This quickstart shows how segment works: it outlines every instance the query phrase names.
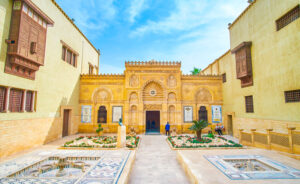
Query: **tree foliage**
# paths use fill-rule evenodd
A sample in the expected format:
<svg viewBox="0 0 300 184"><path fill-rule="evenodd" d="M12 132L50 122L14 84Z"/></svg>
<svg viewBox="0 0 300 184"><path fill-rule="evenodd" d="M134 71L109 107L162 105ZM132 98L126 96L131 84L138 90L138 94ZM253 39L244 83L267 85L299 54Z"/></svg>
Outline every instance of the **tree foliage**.
<svg viewBox="0 0 300 184"><path fill-rule="evenodd" d="M193 67L195 68L191 71L190 71L192 75L198 75L201 71L201 69L199 68Z"/></svg>
<svg viewBox="0 0 300 184"><path fill-rule="evenodd" d="M196 132L197 138L199 140L201 140L201 136L202 130L208 126L209 124L208 122L204 120L200 120L198 121L194 120L193 123L193 124L189 129Z"/></svg>

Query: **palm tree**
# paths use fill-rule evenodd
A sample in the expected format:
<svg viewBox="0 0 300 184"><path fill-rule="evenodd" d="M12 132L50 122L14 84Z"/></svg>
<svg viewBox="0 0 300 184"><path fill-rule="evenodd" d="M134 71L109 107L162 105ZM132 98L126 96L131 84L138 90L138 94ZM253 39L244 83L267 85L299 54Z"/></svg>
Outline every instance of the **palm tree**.
<svg viewBox="0 0 300 184"><path fill-rule="evenodd" d="M194 120L193 123L194 124L190 127L189 128L190 130L195 131L197 136L197 140L200 141L201 139L201 137L202 129L206 128L209 124L208 122L204 120L200 120L198 121Z"/></svg>
<svg viewBox="0 0 300 184"><path fill-rule="evenodd" d="M191 71L189 71L193 74L191 75L198 75L201 71L201 69L199 68L193 67L195 68Z"/></svg>

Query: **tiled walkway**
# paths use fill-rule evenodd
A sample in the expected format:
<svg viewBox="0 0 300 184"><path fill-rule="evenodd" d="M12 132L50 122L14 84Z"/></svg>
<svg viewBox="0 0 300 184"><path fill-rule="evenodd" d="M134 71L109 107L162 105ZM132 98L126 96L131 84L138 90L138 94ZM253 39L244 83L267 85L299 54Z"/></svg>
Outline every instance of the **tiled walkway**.
<svg viewBox="0 0 300 184"><path fill-rule="evenodd" d="M170 148L166 141L167 136L157 135L144 135L141 139L141 143L139 147L136 155L136 159L131 173L129 183L132 184L150 184L148 183L158 184L162 183L164 184L168 183L177 184L185 184L189 183L188 179L185 174L183 169L181 167L176 158L176 152L170 149Z"/></svg>

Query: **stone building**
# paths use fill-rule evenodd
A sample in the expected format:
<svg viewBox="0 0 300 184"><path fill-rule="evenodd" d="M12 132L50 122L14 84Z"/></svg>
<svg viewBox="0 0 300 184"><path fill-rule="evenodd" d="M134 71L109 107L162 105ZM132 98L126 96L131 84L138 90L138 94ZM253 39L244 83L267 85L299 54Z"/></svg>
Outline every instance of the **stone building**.
<svg viewBox="0 0 300 184"><path fill-rule="evenodd" d="M192 120L205 119L212 122L212 109L213 105L222 105L222 81L220 76L206 75L182 75L180 62L158 62L153 60L146 62L125 62L125 69L124 74L114 75L116 74L106 75L82 75L80 81L80 104L82 108L82 118L79 127L79 132L94 132L98 122L102 124L106 132L116 132L118 124L119 118L122 118L124 123L128 128L133 127L140 133L157 131L163 133L165 124L169 122L171 127L175 127L179 133L184 132L189 132L189 128Z"/></svg>
<svg viewBox="0 0 300 184"><path fill-rule="evenodd" d="M298 131L300 128L300 35L300 21L299 0L257 0L252 2L248 7L233 23L229 25L230 39L230 50L212 63L202 71L202 74L215 75L223 76L222 91L223 89L223 110L224 122L229 133L238 136L238 129L265 131L267 129L272 129L277 132L283 132L287 133L289 127L295 127Z"/></svg>
<svg viewBox="0 0 300 184"><path fill-rule="evenodd" d="M99 64L99 52L76 26L74 23L56 3L54 0L1 0L0 5L0 116L0 157L6 156L18 151L23 150L52 141L64 136L77 133L80 120L79 101L79 82L80 74L97 73L97 68Z"/></svg>

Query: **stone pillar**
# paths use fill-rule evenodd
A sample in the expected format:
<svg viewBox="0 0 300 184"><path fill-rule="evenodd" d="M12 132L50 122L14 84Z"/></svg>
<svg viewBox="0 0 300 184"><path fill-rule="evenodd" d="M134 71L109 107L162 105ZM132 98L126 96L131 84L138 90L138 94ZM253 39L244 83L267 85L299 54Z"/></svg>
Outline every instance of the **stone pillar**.
<svg viewBox="0 0 300 184"><path fill-rule="evenodd" d="M252 146L256 145L255 144L254 138L254 134L256 130L257 129L251 129L251 136Z"/></svg>
<svg viewBox="0 0 300 184"><path fill-rule="evenodd" d="M289 127L288 129L289 143L289 149L291 150L289 150L292 154L294 152L293 145L293 141L292 137L293 131L297 128L293 127Z"/></svg>
<svg viewBox="0 0 300 184"><path fill-rule="evenodd" d="M244 129L239 129L239 142L241 145L242 141L242 133Z"/></svg>
<svg viewBox="0 0 300 184"><path fill-rule="evenodd" d="M6 89L5 104L4 112L9 112L9 101L10 97L9 99L10 95L10 89L12 88L8 87Z"/></svg>
<svg viewBox="0 0 300 184"><path fill-rule="evenodd" d="M21 104L22 110L20 111L25 112L26 112L26 107L25 109L26 105L26 102L27 90L24 90L23 92L22 105Z"/></svg>
<svg viewBox="0 0 300 184"><path fill-rule="evenodd" d="M118 126L118 130L117 143L117 147L120 148L126 147L126 126L122 125L124 126Z"/></svg>
<svg viewBox="0 0 300 184"><path fill-rule="evenodd" d="M265 130L267 131L267 148L270 149L271 149L271 134L270 136L271 132L272 131L274 130L270 128Z"/></svg>

